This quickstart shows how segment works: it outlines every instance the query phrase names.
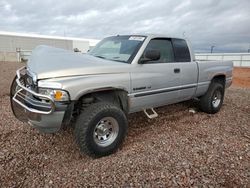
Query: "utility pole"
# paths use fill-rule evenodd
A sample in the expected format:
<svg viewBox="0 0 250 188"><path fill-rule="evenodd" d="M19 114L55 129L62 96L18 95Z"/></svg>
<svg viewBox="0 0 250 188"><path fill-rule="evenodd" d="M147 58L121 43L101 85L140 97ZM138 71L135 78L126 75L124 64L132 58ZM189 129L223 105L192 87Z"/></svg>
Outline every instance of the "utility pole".
<svg viewBox="0 0 250 188"><path fill-rule="evenodd" d="M250 44L249 46L248 53L250 53Z"/></svg>
<svg viewBox="0 0 250 188"><path fill-rule="evenodd" d="M216 47L212 45L211 48L211 53L213 53L213 49Z"/></svg>

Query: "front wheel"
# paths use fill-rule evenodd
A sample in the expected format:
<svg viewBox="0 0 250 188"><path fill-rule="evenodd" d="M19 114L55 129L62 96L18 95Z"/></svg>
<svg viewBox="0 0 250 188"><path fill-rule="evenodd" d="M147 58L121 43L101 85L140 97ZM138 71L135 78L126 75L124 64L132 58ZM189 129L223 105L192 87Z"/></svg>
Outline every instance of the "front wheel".
<svg viewBox="0 0 250 188"><path fill-rule="evenodd" d="M224 93L225 89L223 85L221 83L213 82L212 82L208 90L205 95L201 97L200 102L200 106L201 110L207 113L212 114L217 113L220 109L222 105L224 98Z"/></svg>
<svg viewBox="0 0 250 188"><path fill-rule="evenodd" d="M107 155L115 152L121 144L126 134L127 128L127 121L126 117L124 113L120 108L115 105L111 103L102 102L98 102L93 104L88 107L81 113L77 119L75 126L75 137L76 141L79 146L81 151L92 156L96 156L98 157Z"/></svg>

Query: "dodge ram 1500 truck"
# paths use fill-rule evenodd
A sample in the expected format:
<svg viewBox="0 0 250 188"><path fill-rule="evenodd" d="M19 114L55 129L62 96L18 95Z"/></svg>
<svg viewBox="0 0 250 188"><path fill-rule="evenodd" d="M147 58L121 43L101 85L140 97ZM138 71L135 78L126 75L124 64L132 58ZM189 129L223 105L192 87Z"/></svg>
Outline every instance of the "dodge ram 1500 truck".
<svg viewBox="0 0 250 188"><path fill-rule="evenodd" d="M39 46L35 48L26 66L18 70L11 87L10 96L13 113L18 119L29 124L43 132L52 133L57 131L68 125L73 125L76 142L79 146L81 151L93 156L102 156L110 154L116 151L123 141L127 131L127 114L143 110L148 118L154 118L158 115L154 108L195 98L199 100L200 108L204 112L213 114L219 111L223 102L225 88L229 87L232 82L233 63L229 61L195 61L191 48L188 42L184 39L159 35L118 35L105 38L86 54L75 53L70 51L46 46Z"/></svg>

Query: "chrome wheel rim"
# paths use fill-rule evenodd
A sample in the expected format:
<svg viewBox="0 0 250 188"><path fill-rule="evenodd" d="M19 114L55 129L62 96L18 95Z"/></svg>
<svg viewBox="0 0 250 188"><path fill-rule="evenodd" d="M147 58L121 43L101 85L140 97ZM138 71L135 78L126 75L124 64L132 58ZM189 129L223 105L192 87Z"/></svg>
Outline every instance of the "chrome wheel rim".
<svg viewBox="0 0 250 188"><path fill-rule="evenodd" d="M213 96L212 104L214 108L217 108L220 104L222 99L222 95L220 91L218 90L216 90Z"/></svg>
<svg viewBox="0 0 250 188"><path fill-rule="evenodd" d="M118 136L119 128L117 120L112 117L103 117L96 125L93 134L94 140L97 145L103 147L110 146L108 145L112 144L117 137Z"/></svg>

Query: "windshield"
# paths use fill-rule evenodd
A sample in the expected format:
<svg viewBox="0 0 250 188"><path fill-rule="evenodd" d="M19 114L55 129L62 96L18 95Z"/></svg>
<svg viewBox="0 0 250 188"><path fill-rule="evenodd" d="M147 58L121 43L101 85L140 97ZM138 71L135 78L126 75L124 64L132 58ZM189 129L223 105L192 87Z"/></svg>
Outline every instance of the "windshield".
<svg viewBox="0 0 250 188"><path fill-rule="evenodd" d="M141 46L145 38L144 36L112 36L114 37L109 37L104 39L97 44L88 54L92 55L96 57L124 63L131 63L132 60Z"/></svg>

